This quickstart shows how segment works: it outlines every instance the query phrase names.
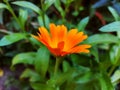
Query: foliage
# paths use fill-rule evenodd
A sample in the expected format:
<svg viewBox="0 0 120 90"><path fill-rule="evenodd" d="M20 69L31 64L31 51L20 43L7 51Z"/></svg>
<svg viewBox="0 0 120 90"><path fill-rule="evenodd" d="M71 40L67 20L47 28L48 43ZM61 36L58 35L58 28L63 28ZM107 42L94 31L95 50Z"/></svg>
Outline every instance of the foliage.
<svg viewBox="0 0 120 90"><path fill-rule="evenodd" d="M0 38L1 36L0 43L0 61L1 59L0 68L2 72L2 68L7 66L13 72L17 71L19 64L22 71L19 75L19 78L17 82L25 82L25 84L21 85L21 90L30 90L30 88L34 90L115 90L120 82L120 54L119 56L120 50L120 8L119 1L115 0L100 0L97 2L94 1L80 0L32 0L27 1L15 0L17 1L11 0L4 0L0 2ZM55 70L56 60L55 58L48 50L43 44L31 37L31 34L36 33L39 27L44 26L49 30L49 23L61 24L66 25L69 29L77 27L78 31L82 31L88 35L88 39L82 43L89 44L92 46L89 54L79 53L81 54L71 54L61 58L60 64L57 71ZM105 26L102 22L106 22Z"/></svg>

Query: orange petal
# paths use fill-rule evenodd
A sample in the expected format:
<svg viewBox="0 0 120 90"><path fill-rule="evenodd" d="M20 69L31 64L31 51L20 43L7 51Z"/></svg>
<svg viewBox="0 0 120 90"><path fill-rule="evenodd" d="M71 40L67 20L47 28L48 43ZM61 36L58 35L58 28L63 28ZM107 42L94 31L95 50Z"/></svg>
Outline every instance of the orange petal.
<svg viewBox="0 0 120 90"><path fill-rule="evenodd" d="M91 45L87 45L83 44L85 45L80 45L73 48L69 50L69 52L74 53L78 53L82 52L87 53L90 51L87 49L91 47Z"/></svg>
<svg viewBox="0 0 120 90"><path fill-rule="evenodd" d="M54 54L56 56L61 56L61 53L59 52L61 52L59 48L54 48L48 47L48 48L52 54Z"/></svg>
<svg viewBox="0 0 120 90"><path fill-rule="evenodd" d="M40 41L39 37L32 34L31 36L39 41Z"/></svg>
<svg viewBox="0 0 120 90"><path fill-rule="evenodd" d="M64 41L65 38L67 33L67 28L63 25L59 26L57 26L58 34L58 38L59 42Z"/></svg>
<svg viewBox="0 0 120 90"><path fill-rule="evenodd" d="M78 31L77 29L71 29L66 36L65 41L64 39L65 43L64 50L68 50L70 48L71 42L71 38L72 40Z"/></svg>
<svg viewBox="0 0 120 90"><path fill-rule="evenodd" d="M52 45L53 48L57 47L58 39L58 32L57 28L55 24L50 24L50 31L51 35Z"/></svg>
<svg viewBox="0 0 120 90"><path fill-rule="evenodd" d="M82 36L83 32L78 32L80 33L76 34L76 36L70 40L71 42L70 48L71 48L77 45L87 38L87 35L83 35Z"/></svg>
<svg viewBox="0 0 120 90"><path fill-rule="evenodd" d="M51 39L49 34L47 30L45 29L47 28L42 27L40 28L39 29L40 35L39 36L41 39L41 40L45 42L49 45L51 45ZM41 36L42 37L40 37L40 36Z"/></svg>
<svg viewBox="0 0 120 90"><path fill-rule="evenodd" d="M47 46L49 45L46 41L38 36L32 35L31 36L36 39L42 43Z"/></svg>

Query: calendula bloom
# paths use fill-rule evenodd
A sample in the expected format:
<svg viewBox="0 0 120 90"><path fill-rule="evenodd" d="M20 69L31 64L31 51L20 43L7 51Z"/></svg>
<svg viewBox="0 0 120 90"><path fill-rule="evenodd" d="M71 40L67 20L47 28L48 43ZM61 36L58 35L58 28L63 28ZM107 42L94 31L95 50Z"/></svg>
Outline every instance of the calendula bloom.
<svg viewBox="0 0 120 90"><path fill-rule="evenodd" d="M83 35L85 34L82 32L78 32L78 30L76 29L72 29L68 31L66 27L67 26L61 25L57 25L57 26L54 24L50 24L50 33L48 32L46 28L42 27L39 28L39 31L38 36L32 35L33 37L45 45L50 51L50 52L56 56L64 56L68 54L75 53L81 53L81 52L85 53L89 53L88 47L89 48L92 46L90 45L84 44L80 45L77 45L87 38L87 35Z"/></svg>

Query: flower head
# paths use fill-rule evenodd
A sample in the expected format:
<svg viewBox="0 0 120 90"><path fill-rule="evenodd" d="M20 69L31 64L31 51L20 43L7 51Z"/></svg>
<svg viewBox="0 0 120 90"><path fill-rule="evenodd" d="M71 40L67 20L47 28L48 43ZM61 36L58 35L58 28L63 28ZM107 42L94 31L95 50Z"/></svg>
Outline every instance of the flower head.
<svg viewBox="0 0 120 90"><path fill-rule="evenodd" d="M32 35L32 37L33 37L45 45L50 51L50 52L56 56L64 56L68 54L75 53L81 53L81 52L85 53L89 53L88 47L89 48L91 47L91 45L84 44L80 45L77 45L87 38L87 35L83 35L85 34L82 32L78 32L78 30L76 29L72 29L68 31L67 32L67 28L63 25L57 25L57 26L54 24L50 24L50 33L48 32L46 28L42 27L39 28L39 31L38 36Z"/></svg>

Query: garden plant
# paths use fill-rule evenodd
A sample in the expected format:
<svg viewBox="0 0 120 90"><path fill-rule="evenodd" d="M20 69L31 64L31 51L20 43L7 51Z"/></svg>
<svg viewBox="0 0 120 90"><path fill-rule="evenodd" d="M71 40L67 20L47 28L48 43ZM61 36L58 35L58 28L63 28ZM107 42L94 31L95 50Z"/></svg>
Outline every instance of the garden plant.
<svg viewBox="0 0 120 90"><path fill-rule="evenodd" d="M0 3L0 90L120 90L120 0L2 0Z"/></svg>

